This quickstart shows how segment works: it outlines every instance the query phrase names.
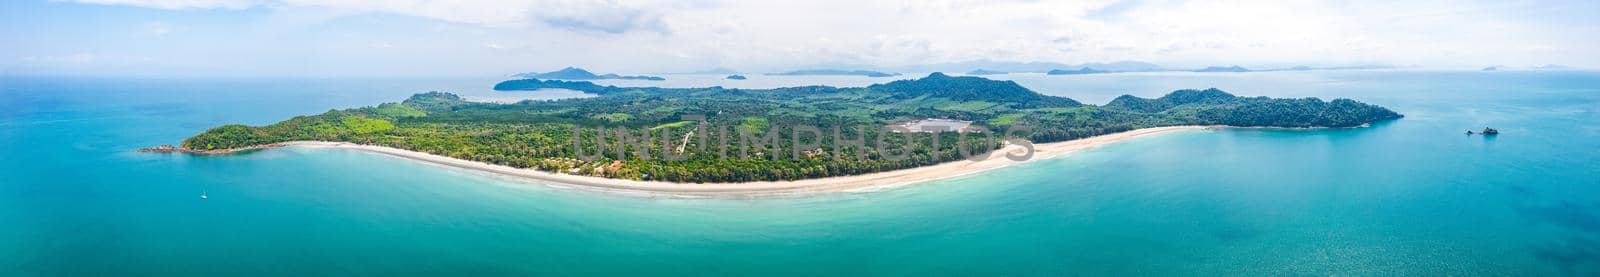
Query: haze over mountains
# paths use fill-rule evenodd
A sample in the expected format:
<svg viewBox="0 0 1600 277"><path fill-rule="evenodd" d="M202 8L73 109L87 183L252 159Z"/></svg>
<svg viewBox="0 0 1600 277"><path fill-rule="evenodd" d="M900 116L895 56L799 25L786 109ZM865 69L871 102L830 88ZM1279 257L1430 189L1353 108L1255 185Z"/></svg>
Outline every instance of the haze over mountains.
<svg viewBox="0 0 1600 277"><path fill-rule="evenodd" d="M651 80L656 81L665 80L664 78L653 76L625 76L612 73L597 75L581 68L571 67L567 67L560 70L542 73L534 72L515 74L512 77L523 78L548 79L565 80L589 80L612 79L637 80Z"/></svg>
<svg viewBox="0 0 1600 277"><path fill-rule="evenodd" d="M1395 66L1383 65L1323 66L1264 66L1256 68L1229 64L1206 66L1164 66L1154 63L1137 61L1095 62L1075 64L1048 62L1024 62L975 60L973 61L900 66L844 65L827 65L813 66L798 70L773 72L766 75L850 75L874 77L885 77L898 75L903 73L954 72L965 72L965 75L993 75L1015 73L1045 73L1051 75L1074 75L1131 72L1179 71L1224 73L1239 72L1374 69L1396 68ZM691 72L686 74L732 74L747 72L723 67Z"/></svg>
<svg viewBox="0 0 1600 277"><path fill-rule="evenodd" d="M1287 65L1258 65L1223 63L1204 66L1166 66L1150 62L1136 61L1092 62L1075 64L1051 62L1025 62L982 60L960 62L897 66L878 66L855 64L829 64L798 67L791 70L744 70L720 66L696 71L664 74L745 75L739 77L754 75L795 76L844 76L891 77L903 74L921 74L935 72L960 73L972 76L999 75L1018 73L1043 73L1049 75L1078 75L1135 72L1192 72L1225 74L1230 73L1289 71L1386 69L1417 67L1417 65L1403 66L1368 64L1329 66ZM590 80L613 79L640 80L665 80L661 77L651 76L626 76L615 74L595 74L578 67L568 67L561 70L543 73L533 72L511 75L516 78L527 78L553 80ZM1512 69L1519 70L1567 70L1575 68L1563 65L1547 64L1538 66L1509 67L1502 65L1493 65L1482 70L1487 71ZM645 72L623 69L619 69L628 72Z"/></svg>
<svg viewBox="0 0 1600 277"><path fill-rule="evenodd" d="M878 77L890 77L900 75L897 73L890 73L868 70L853 70L831 69L807 69L778 73L771 73L767 75L798 76L855 76Z"/></svg>
<svg viewBox="0 0 1600 277"><path fill-rule="evenodd" d="M1015 62L980 60L963 62L931 64L896 67L887 68L892 71L905 72L963 72L980 69L994 71L1017 73L1040 73L1062 69L1077 69L1087 67L1099 70L1122 72L1155 71L1163 70L1162 66L1152 63L1136 61L1121 61L1106 63L1067 64L1051 62Z"/></svg>
<svg viewBox="0 0 1600 277"><path fill-rule="evenodd" d="M1165 66L1149 62L1135 61L1095 62L1076 64L1049 62L1023 62L977 60L962 62L899 66L839 65L827 65L803 67L797 70L771 71L763 74L758 71L747 71L724 67L716 67L695 71L675 74L698 74L721 75L754 74L782 76L848 76L887 77L898 76L904 73L957 72L975 76L1020 73L1044 73L1050 75L1076 75L1133 72L1183 72L1228 73L1327 70L1354 70L1404 68L1409 66L1373 65L1322 66L1291 65L1271 66L1251 66L1231 64L1224 64L1205 66ZM612 79L635 80L665 80L656 76L626 76L613 73L595 74L579 67L568 67L560 70L549 72L532 72L515 74L511 77L556 80L593 80ZM1497 65L1489 67L1494 69L1543 70L1565 70L1574 68L1562 65L1548 64L1539 66L1512 67Z"/></svg>

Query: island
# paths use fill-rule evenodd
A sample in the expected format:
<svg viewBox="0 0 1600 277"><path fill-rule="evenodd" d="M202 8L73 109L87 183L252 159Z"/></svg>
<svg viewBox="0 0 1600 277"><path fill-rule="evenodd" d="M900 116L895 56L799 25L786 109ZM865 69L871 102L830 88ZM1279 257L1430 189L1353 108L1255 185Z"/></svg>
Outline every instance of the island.
<svg viewBox="0 0 1600 277"><path fill-rule="evenodd" d="M1091 74L1095 74L1110 73L1110 71L1098 70L1088 67L1084 67L1077 70L1067 70L1055 69L1051 70L1046 73L1048 75L1072 75Z"/></svg>
<svg viewBox="0 0 1600 277"><path fill-rule="evenodd" d="M1180 90L1152 99L1124 95L1103 106L1087 105L1069 98L1039 94L1012 82L934 73L925 77L858 87L805 86L769 89L618 87L579 81L513 80L496 85L507 90L569 89L592 93L595 97L502 104L469 102L450 92L419 93L401 102L300 116L266 126L222 125L192 136L169 152L220 154L291 145L358 149L522 177L613 189L699 193L842 190L870 185L889 185L942 178L999 167L1020 161L1009 159L1018 146L1032 145L1042 158L1148 134L1229 126L1250 127L1355 127L1403 116L1388 109L1347 99L1239 97L1217 89ZM987 160L972 160L973 153L996 154Z"/></svg>
<svg viewBox="0 0 1600 277"><path fill-rule="evenodd" d="M746 77L741 75L735 74L731 75L729 75L724 79L733 80L745 80L748 78Z"/></svg>
<svg viewBox="0 0 1600 277"><path fill-rule="evenodd" d="M1239 66L1231 66L1227 67L1217 66L1212 66L1201 69L1196 70L1193 72L1249 72L1252 70Z"/></svg>
<svg viewBox="0 0 1600 277"><path fill-rule="evenodd" d="M997 71L981 69L976 69L965 73L968 75L988 75L1007 74L1007 72L1001 71Z"/></svg>
<svg viewBox="0 0 1600 277"><path fill-rule="evenodd" d="M878 77L888 77L897 76L900 74L895 74L865 70L848 70L826 69L813 69L809 70L801 70L779 73L770 73L766 75L785 76L825 76L829 75L838 76L855 76Z"/></svg>
<svg viewBox="0 0 1600 277"><path fill-rule="evenodd" d="M556 71L541 73L532 72L513 75L516 77L523 78L554 79L565 80L595 80L610 79L633 80L640 80L663 81L665 78L653 76L625 76L612 73L597 75L583 69L574 67L568 67Z"/></svg>

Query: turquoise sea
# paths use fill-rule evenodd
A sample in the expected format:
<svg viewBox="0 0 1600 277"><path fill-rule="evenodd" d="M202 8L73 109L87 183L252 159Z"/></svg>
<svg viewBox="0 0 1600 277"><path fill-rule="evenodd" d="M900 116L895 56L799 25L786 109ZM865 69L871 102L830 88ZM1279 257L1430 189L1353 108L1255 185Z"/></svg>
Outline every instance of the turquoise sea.
<svg viewBox="0 0 1600 277"><path fill-rule="evenodd" d="M1154 136L976 175L878 191L776 199L707 199L653 198L566 189L346 150L282 149L220 157L135 153L134 148L177 142L206 128L227 123L265 124L304 114L397 101L419 91L446 90L485 100L576 96L569 92L491 92L494 79L199 79L0 77L0 275L208 276L213 275L572 275L576 274L765 275L1376 275L1600 275L1600 71L1510 71L1380 70L1247 73L1153 73L1068 76L996 75L1041 92L1101 104L1123 93L1152 97L1177 89L1214 87L1245 96L1350 98L1390 107L1408 117L1359 129L1311 130L1238 129L1185 132ZM667 75L666 86L766 87L802 84L862 85L888 80L859 77L780 77L751 75L747 81L721 80L721 76ZM1499 137L1465 136L1464 130L1500 128Z"/></svg>

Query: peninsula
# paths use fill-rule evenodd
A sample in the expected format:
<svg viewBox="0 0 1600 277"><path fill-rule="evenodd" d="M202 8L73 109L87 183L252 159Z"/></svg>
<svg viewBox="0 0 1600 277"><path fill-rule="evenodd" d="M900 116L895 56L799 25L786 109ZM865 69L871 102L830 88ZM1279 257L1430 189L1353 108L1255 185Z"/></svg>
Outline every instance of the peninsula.
<svg viewBox="0 0 1600 277"><path fill-rule="evenodd" d="M186 139L173 152L220 154L236 150L298 145L346 146L416 158L452 165L467 163L520 172L517 176L541 176L548 180L583 180L579 184L621 179L611 185L644 190L669 184L677 190L695 186L799 189L797 184L838 184L839 180L883 178L884 174L942 166L965 165L982 169L1005 165L1005 157L973 162L962 154L999 150L1008 154L1022 143L1031 143L1042 156L1159 131L1196 129L1200 126L1289 127L1353 127L1402 116L1388 109L1347 99L1327 101L1314 98L1278 99L1263 97L1238 97L1216 89L1175 91L1157 99L1122 96L1104 106L1087 105L1068 98L1038 94L1012 82L934 73L926 77L860 87L809 86L768 89L617 87L578 81L514 80L495 85L498 90L570 89L600 95L596 97L503 104L468 102L453 94L440 92L419 93L404 101L298 117L266 126L224 125ZM952 132L898 131L879 127L926 119L971 123ZM948 168L940 173L917 171L919 178L888 178L870 183L884 184L971 173ZM884 146L890 151L867 151Z"/></svg>

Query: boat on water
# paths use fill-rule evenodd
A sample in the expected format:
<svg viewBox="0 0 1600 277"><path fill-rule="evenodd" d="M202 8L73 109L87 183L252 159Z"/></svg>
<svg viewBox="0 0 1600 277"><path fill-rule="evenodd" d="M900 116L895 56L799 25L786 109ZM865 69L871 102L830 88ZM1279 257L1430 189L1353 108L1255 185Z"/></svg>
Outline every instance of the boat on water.
<svg viewBox="0 0 1600 277"><path fill-rule="evenodd" d="M1500 133L1497 129L1485 127L1481 132L1475 132L1471 130L1466 131L1467 136L1468 135L1472 135L1476 134L1488 136L1493 135L1497 135Z"/></svg>
<svg viewBox="0 0 1600 277"><path fill-rule="evenodd" d="M205 199L208 199L208 196L206 192L204 190L201 195L198 197L203 200Z"/></svg>

